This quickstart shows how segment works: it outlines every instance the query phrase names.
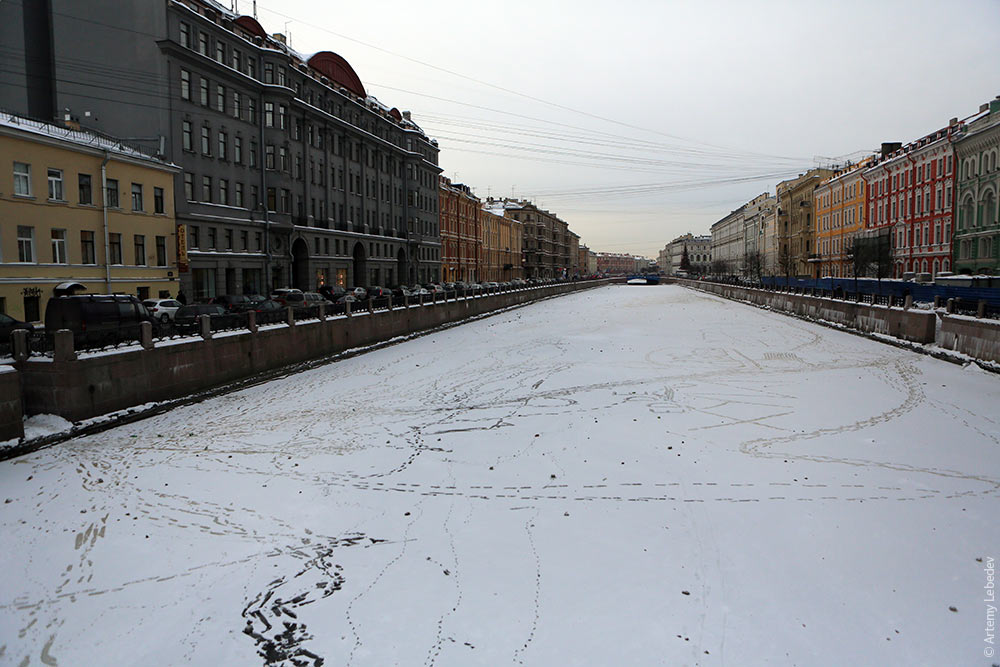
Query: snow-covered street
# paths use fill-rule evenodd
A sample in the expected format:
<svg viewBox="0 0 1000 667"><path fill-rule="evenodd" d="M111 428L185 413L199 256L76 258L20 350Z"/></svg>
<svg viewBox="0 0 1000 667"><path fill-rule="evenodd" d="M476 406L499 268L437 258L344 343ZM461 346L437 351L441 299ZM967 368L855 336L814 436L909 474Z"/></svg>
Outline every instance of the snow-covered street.
<svg viewBox="0 0 1000 667"><path fill-rule="evenodd" d="M616 285L544 301L1 463L0 663L79 665L414 665L639 665L986 665L986 562L999 556L1000 377L686 289Z"/></svg>

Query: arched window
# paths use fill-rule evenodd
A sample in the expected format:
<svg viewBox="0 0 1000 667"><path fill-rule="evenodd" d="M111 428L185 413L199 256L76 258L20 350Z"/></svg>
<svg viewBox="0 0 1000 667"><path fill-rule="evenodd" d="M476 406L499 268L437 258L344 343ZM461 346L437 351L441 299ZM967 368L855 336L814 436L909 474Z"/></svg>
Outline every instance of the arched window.
<svg viewBox="0 0 1000 667"><path fill-rule="evenodd" d="M987 190L983 195L981 202L981 216L980 224L987 226L997 223L996 208L996 199L992 190Z"/></svg>
<svg viewBox="0 0 1000 667"><path fill-rule="evenodd" d="M959 219L957 225L958 229L967 229L973 226L975 222L974 217L974 202L971 194L964 199L959 211Z"/></svg>
<svg viewBox="0 0 1000 667"><path fill-rule="evenodd" d="M939 270L940 263L938 259L933 260L932 271L932 275L935 276L938 274Z"/></svg>
<svg viewBox="0 0 1000 667"><path fill-rule="evenodd" d="M927 273L928 269L928 260L924 259L921 264L921 272Z"/></svg>

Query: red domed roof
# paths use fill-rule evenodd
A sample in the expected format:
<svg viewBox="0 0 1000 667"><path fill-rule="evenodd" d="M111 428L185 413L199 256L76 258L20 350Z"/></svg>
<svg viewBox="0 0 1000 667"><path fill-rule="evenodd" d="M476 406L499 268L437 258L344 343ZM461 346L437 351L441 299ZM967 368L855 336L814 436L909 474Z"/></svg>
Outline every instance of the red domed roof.
<svg viewBox="0 0 1000 667"><path fill-rule="evenodd" d="M233 21L238 25L252 34L264 38L268 37L266 32L256 19L250 16L243 15Z"/></svg>
<svg viewBox="0 0 1000 667"><path fill-rule="evenodd" d="M368 97L359 77L347 61L335 53L327 51L322 51L312 56L308 61L308 65L333 81L362 97Z"/></svg>

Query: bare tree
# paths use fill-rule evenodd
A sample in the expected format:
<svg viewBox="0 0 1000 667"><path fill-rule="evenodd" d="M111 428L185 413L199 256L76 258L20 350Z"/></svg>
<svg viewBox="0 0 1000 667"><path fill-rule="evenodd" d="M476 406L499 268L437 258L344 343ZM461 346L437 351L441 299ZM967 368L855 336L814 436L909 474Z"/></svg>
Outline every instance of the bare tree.
<svg viewBox="0 0 1000 667"><path fill-rule="evenodd" d="M780 249L777 260L779 269L786 279L786 286L790 285L790 278L792 273L796 266L796 257L789 252L787 244L783 244Z"/></svg>
<svg viewBox="0 0 1000 667"><path fill-rule="evenodd" d="M747 253L744 257L743 271L746 276L757 283L761 283L764 272L764 266L765 262L763 254L759 251L755 250Z"/></svg>

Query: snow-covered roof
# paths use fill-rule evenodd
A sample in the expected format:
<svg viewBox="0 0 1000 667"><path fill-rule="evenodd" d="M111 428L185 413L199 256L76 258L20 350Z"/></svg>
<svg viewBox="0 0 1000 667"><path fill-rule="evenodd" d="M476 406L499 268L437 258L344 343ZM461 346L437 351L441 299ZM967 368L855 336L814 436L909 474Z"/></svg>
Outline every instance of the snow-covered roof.
<svg viewBox="0 0 1000 667"><path fill-rule="evenodd" d="M170 168L177 166L155 156L149 151L120 139L83 129L78 130L23 117L7 112L0 112L0 126L17 130L24 133L48 137L69 143L102 151L107 151L121 156L153 162Z"/></svg>

